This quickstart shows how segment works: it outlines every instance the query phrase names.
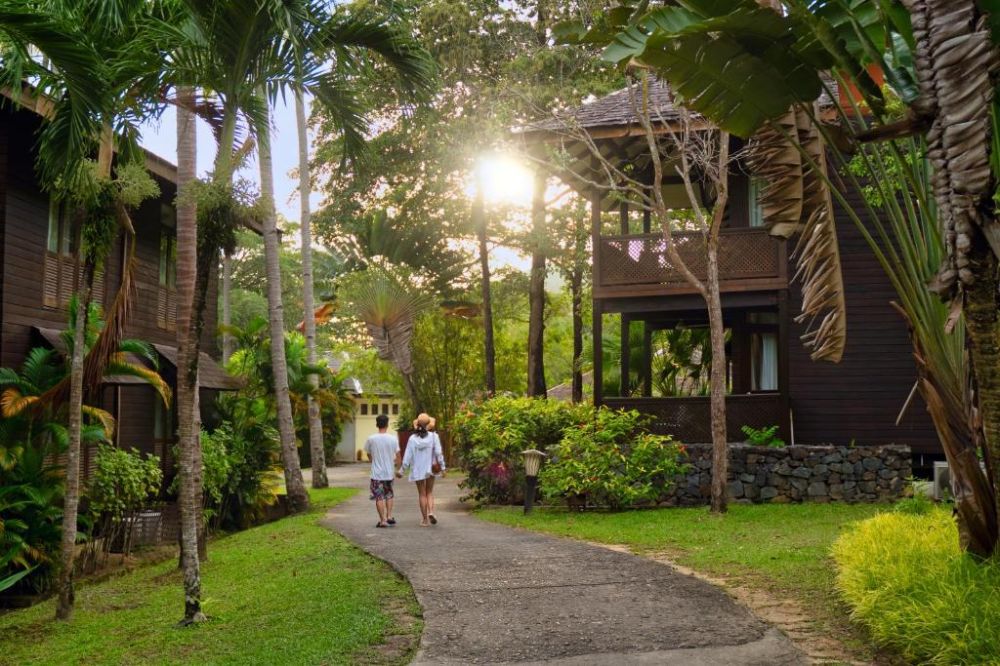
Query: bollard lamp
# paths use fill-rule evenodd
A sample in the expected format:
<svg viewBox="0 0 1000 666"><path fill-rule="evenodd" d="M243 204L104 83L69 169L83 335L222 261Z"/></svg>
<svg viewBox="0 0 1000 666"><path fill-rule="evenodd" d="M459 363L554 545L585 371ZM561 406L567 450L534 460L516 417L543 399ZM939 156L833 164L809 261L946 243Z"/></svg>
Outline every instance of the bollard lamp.
<svg viewBox="0 0 1000 666"><path fill-rule="evenodd" d="M524 509L525 514L530 513L533 508L534 498L537 485L537 479L540 466L542 459L546 457L546 454L535 449L530 449L522 452L524 458L525 480Z"/></svg>
<svg viewBox="0 0 1000 666"><path fill-rule="evenodd" d="M546 454L536 449L528 449L530 450L523 451L525 475L529 477L537 477L542 459L546 457Z"/></svg>

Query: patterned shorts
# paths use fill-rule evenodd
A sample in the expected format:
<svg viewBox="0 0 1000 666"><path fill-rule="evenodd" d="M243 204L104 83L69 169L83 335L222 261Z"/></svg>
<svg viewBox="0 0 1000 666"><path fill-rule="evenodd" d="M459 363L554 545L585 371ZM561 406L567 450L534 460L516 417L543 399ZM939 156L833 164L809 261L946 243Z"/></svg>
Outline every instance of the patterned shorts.
<svg viewBox="0 0 1000 666"><path fill-rule="evenodd" d="M394 498L393 485L393 480L381 480L371 479L370 484L370 499L378 501L392 499Z"/></svg>

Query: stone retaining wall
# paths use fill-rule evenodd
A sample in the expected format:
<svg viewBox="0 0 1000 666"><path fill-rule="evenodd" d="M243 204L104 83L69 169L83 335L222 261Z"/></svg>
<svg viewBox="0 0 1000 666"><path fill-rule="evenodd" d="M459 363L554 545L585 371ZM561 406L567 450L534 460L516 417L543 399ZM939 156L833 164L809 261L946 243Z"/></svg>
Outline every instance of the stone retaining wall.
<svg viewBox="0 0 1000 666"><path fill-rule="evenodd" d="M848 447L826 446L791 446L780 448L730 445L729 484L730 497L735 501L783 503L807 501L819 502L840 501L866 502L889 501L902 497L912 472L909 446L870 446ZM667 498L667 503L677 505L700 505L709 502L711 478L711 445L687 445L691 468L687 474L680 476Z"/></svg>

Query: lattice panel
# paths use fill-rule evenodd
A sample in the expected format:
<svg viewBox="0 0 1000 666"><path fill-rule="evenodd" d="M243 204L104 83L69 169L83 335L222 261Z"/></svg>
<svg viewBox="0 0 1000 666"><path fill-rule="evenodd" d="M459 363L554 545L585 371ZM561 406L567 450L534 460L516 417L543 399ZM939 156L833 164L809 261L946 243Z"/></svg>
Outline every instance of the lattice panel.
<svg viewBox="0 0 1000 666"><path fill-rule="evenodd" d="M692 398L651 398L639 399L605 398L603 404L614 409L635 409L654 418L649 427L654 433L671 435L676 440L687 443L711 443L711 422L709 397ZM726 396L727 439L732 442L740 442L746 439L741 427L747 425L757 429L784 424L783 401L780 395L748 395Z"/></svg>
<svg viewBox="0 0 1000 666"><path fill-rule="evenodd" d="M684 276L668 257L666 241L661 234L605 237L600 240L600 286L611 286L651 284L687 284ZM780 243L761 230L733 230L722 234L719 254L720 278L724 280L774 278L780 276ZM701 280L707 276L706 255L703 236L699 233L673 234L673 242L684 264Z"/></svg>

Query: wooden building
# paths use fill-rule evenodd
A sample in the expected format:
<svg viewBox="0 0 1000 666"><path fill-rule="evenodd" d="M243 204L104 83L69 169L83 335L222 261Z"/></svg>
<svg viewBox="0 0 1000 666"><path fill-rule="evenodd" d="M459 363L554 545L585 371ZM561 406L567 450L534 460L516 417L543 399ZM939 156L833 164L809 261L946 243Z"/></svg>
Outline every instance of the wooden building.
<svg viewBox="0 0 1000 666"><path fill-rule="evenodd" d="M793 320L801 305L798 285L792 283L794 242L774 238L765 229L756 194L761 185L739 164L730 172L728 204L720 246L721 287L728 360L727 430L730 441L744 441L743 427L779 426L781 438L797 444L905 444L928 461L941 452L939 442L919 395L910 396L917 376L905 324L891 306L895 292L865 240L842 209L836 211L847 307L847 347L840 363L813 362L799 340L805 328ZM637 409L653 416L655 428L688 443L711 441L708 395L654 395L652 342L659 331L679 326L707 327L706 307L701 297L667 259L662 231L652 228L650 215L616 197L594 151L641 182L652 183L647 135L633 111L633 93L623 90L517 132L535 158L558 166L554 173L590 200L593 256L594 402L612 407ZM664 134L681 119L666 85L654 80L648 92L653 132ZM705 255L700 232L673 232L674 241L687 265L704 279ZM664 170L663 192L669 207L691 208L683 186L668 162ZM608 368L604 339L612 325L622 346L614 367ZM617 390L606 391L606 376L618 374ZM859 192L847 192L845 197L860 209ZM742 145L734 138L730 148L737 150Z"/></svg>
<svg viewBox="0 0 1000 666"><path fill-rule="evenodd" d="M18 368L32 346L49 345L62 352L59 332L68 327L67 304L76 287L78 272L71 218L41 189L35 174L35 144L42 119L30 98L17 105L6 99L0 107L0 366ZM132 215L136 233L136 290L126 336L154 344L160 358L159 370L173 387L176 379L176 218L173 203L176 192L176 166L148 152L145 164L161 189L160 197L148 200ZM172 474L171 446L176 432L173 409L166 409L152 388L132 378L109 378L97 396L88 396L88 402L108 410L116 418L115 444L160 456L165 472ZM216 326L217 280L211 281L200 369L203 411L209 411L216 391L238 388L238 383L211 358L217 354ZM108 258L104 272L95 280L94 301L109 307L120 283L125 255L124 240L120 237ZM81 463L86 474L93 465L93 449L83 451Z"/></svg>

